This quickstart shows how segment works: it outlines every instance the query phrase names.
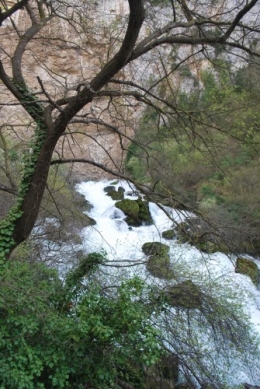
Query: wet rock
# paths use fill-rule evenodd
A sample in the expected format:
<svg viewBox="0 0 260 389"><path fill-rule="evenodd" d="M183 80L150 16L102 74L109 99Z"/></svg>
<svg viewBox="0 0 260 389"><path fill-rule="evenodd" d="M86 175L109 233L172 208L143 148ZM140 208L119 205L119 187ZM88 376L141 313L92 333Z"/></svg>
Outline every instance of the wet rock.
<svg viewBox="0 0 260 389"><path fill-rule="evenodd" d="M176 236L176 231L175 233L174 229L170 229L162 232L162 236L164 239L171 240L175 238Z"/></svg>
<svg viewBox="0 0 260 389"><path fill-rule="evenodd" d="M242 257L238 257L236 261L236 266L235 271L236 273L240 273L246 275L251 278L252 282L256 284L258 284L260 280L260 272L256 263L249 259Z"/></svg>
<svg viewBox="0 0 260 389"><path fill-rule="evenodd" d="M92 218L85 214L83 214L82 217L82 221L84 226L92 226L96 224L96 221Z"/></svg>
<svg viewBox="0 0 260 389"><path fill-rule="evenodd" d="M200 309L202 305L202 293L199 287L190 280L186 280L176 285L169 287L166 293L168 303L174 307L179 307L189 309Z"/></svg>
<svg viewBox="0 0 260 389"><path fill-rule="evenodd" d="M145 222L145 225L151 225L153 224L153 220L149 209L149 203L146 201L139 198L138 200L134 200L138 203L139 207L139 215L138 215L140 219L144 222Z"/></svg>
<svg viewBox="0 0 260 389"><path fill-rule="evenodd" d="M116 188L113 186L112 185L105 187L104 190L107 194L109 196L114 200L123 200L124 198L124 192L125 192L124 188L120 187L119 187L117 191Z"/></svg>
<svg viewBox="0 0 260 389"><path fill-rule="evenodd" d="M136 227L143 225L143 224L148 225L152 224L152 218L150 213L149 208L148 202L144 201L143 200L139 198L138 200L134 200L126 199L119 201L115 204L115 206L124 212L127 217L126 217L125 221L126 221L128 225Z"/></svg>
<svg viewBox="0 0 260 389"><path fill-rule="evenodd" d="M133 200L127 199L123 199L125 200L118 201L115 205L118 209L122 210L127 217L126 220L127 223L132 226L138 226L140 225L139 214L139 206L137 202Z"/></svg>
<svg viewBox="0 0 260 389"><path fill-rule="evenodd" d="M142 250L145 255L154 255L163 256L169 253L169 246L160 242L148 242L144 244L143 243Z"/></svg>
<svg viewBox="0 0 260 389"><path fill-rule="evenodd" d="M93 207L88 200L86 200L85 196L77 192L75 192L74 197L74 201L76 206L87 211L90 211Z"/></svg>
<svg viewBox="0 0 260 389"><path fill-rule="evenodd" d="M111 191L115 190L115 187L113 185L109 185L109 186L104 187L104 189L103 189L105 193L109 193Z"/></svg>
<svg viewBox="0 0 260 389"><path fill-rule="evenodd" d="M147 242L142 246L142 250L145 255L150 255L146 265L148 271L155 277L163 279L170 279L174 278L174 274L171 268L170 263L170 258L168 254L169 250L169 246L166 245L159 242Z"/></svg>
<svg viewBox="0 0 260 389"><path fill-rule="evenodd" d="M170 259L168 255L161 256L157 255L153 255L149 257L149 258L146 265L147 270L155 277L162 279L164 279L169 280L174 278L174 274L170 266Z"/></svg>

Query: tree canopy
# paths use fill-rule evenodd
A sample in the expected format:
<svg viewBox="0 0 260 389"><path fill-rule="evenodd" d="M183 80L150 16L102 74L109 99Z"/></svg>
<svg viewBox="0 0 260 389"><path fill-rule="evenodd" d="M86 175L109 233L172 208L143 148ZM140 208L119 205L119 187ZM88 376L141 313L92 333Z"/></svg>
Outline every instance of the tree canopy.
<svg viewBox="0 0 260 389"><path fill-rule="evenodd" d="M85 258L82 254L78 266L60 279L56 271L47 267L35 259L29 262L29 246L22 246L33 230L40 212L48 222L38 228L43 235L48 228L54 233L53 219L46 216L45 211L55 219L62 206L68 220L79 219L66 183L67 170L55 167L85 164L85 178L91 168L132 182L151 200L193 212L198 217L181 224L173 220L175 230L165 231L169 238L177 229L181 240L194 243L201 251L211 253L217 251L259 253L259 180L255 178L259 163L259 26L259 0L122 0L118 2L111 0L28 0L12 1L0 0L0 81L0 106L1 114L0 137L0 204L5 204L0 211L0 323L0 385L7 388L84 387L129 389L158 386L157 372L165 378L173 371L165 373L166 359L173 365L181 372L189 388L227 384L220 376L227 365L217 366L223 355L228 356L228 363L238 355L257 372L258 345L256 337L234 291L227 282L223 292L217 280L200 279L195 269L180 269L175 286L169 284L164 290L146 285L141 279L117 280L117 285L106 285L97 271L107 263L104 253L92 253ZM169 279L173 276L167 245L156 244L164 251L158 253L148 241L142 252L150 257L147 261L147 270L156 277ZM132 202L124 203L133 222L143 223L139 213L145 214L147 224L152 223L147 203L139 198L135 203L137 216L133 217ZM188 272L193 272L198 285L189 279ZM254 266L252 279L257 282L258 274ZM114 189L113 195L122 195Z"/></svg>
<svg viewBox="0 0 260 389"><path fill-rule="evenodd" d="M103 31L100 26L102 3L88 2L60 2L36 1L18 2L10 8L2 1L2 42L0 72L3 95L7 96L7 101L2 101L2 107L21 106L26 112L26 125L18 121L6 122L4 126L10 133L10 125L15 132L17 124L30 134L28 141L28 149L23 158L23 170L21 180L16 185L17 198L15 204L1 225L1 259L8 258L13 249L28 237L35 223L41 202L51 163L66 162L60 158L52 160L55 147L66 132L70 132L69 125L75 123L94 123L108 125L109 130L116 132L121 140L125 135L120 127L106 123L106 118L88 115L84 110L95 101L106 98L115 106L120 98L121 104L135 106L136 103L156 107L161 120L181 120L178 107L167 98L161 97L159 93L159 85L168 79L173 72L187 61L212 61L215 47L222 47L228 55L247 60L249 56L259 56L254 44L259 32L258 23L257 0L237 2L230 1L220 2L211 1L207 4L198 2L170 1L166 12L158 4L136 0L123 1L126 13L120 21L111 16L110 33L102 36ZM97 36L97 45L102 45L106 54L102 55L95 69L84 74L81 69L73 80L61 68L53 71L39 53L39 48L49 47L53 54L64 45L75 54L84 56L88 48L88 41ZM59 34L52 36L51 29L54 21L69 33L74 31L78 39L69 41ZM131 77L130 63L135 63L136 70L143 61L153 82L148 85L143 72L135 71L135 76ZM173 67L166 64L169 51L175 49L176 63ZM29 67L36 63L38 67L32 78ZM13 193L15 188L4 185L1 189ZM99 165L97 161L85 159L85 162ZM115 169L115 173L122 176L123 170ZM159 74L153 80L154 69ZM192 113L188 113L191 119L194 120ZM21 23L20 15L25 22Z"/></svg>

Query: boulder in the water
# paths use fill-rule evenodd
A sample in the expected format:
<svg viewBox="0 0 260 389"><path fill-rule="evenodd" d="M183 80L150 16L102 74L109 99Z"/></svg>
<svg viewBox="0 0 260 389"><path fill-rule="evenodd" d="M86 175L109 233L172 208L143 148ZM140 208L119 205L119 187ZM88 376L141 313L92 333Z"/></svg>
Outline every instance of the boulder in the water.
<svg viewBox="0 0 260 389"><path fill-rule="evenodd" d="M247 258L242 257L238 257L236 261L236 266L235 271L236 273L240 273L246 275L250 277L253 283L257 285L259 283L260 279L260 272L255 262Z"/></svg>
<svg viewBox="0 0 260 389"><path fill-rule="evenodd" d="M151 255L148 260L146 266L147 270L155 277L162 279L164 279L169 280L174 278L174 274L170 266L170 259L169 255L165 254L167 255Z"/></svg>
<svg viewBox="0 0 260 389"><path fill-rule="evenodd" d="M176 236L176 231L175 233L174 229L170 229L162 232L162 236L164 239L171 240L175 238Z"/></svg>
<svg viewBox="0 0 260 389"><path fill-rule="evenodd" d="M149 272L155 277L163 279L170 279L174 278L174 274L171 268L170 263L170 258L168 254L169 250L169 246L166 245L159 242L147 242L142 246L142 250L144 254L149 256L146 267Z"/></svg>
<svg viewBox="0 0 260 389"><path fill-rule="evenodd" d="M169 304L174 307L179 307L189 309L200 309L202 305L202 293L199 287L194 283L190 280L187 280L170 287L169 287L166 293L166 297Z"/></svg>
<svg viewBox="0 0 260 389"><path fill-rule="evenodd" d="M113 186L112 185L105 187L104 190L107 194L109 196L114 200L120 200L124 199L124 192L125 192L124 188L120 187L119 187L117 191L116 188Z"/></svg>
<svg viewBox="0 0 260 389"><path fill-rule="evenodd" d="M128 225L136 227L143 225L143 224L148 225L152 224L152 219L149 208L148 202L144 201L140 199L136 200L124 199L120 201L118 201L115 205L116 207L120 209L125 213L126 217L125 221L126 221Z"/></svg>
<svg viewBox="0 0 260 389"><path fill-rule="evenodd" d="M146 242L148 243L144 243L142 247L142 251L143 251L145 255L156 255L163 256L169 253L169 246L160 242Z"/></svg>

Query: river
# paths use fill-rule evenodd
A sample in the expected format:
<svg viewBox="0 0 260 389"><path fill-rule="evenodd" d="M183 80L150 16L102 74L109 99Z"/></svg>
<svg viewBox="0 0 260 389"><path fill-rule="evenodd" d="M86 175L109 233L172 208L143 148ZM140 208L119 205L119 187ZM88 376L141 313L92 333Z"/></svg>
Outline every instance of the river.
<svg viewBox="0 0 260 389"><path fill-rule="evenodd" d="M150 226L129 227L125 221L125 214L115 206L115 201L105 193L104 188L114 182L111 181L89 181L78 184L76 188L91 203L92 208L87 214L97 222L94 226L85 228L82 232L85 252L102 252L107 257L108 265L101 269L100 277L104 277L104 283L113 285L126 277L139 276L146 280L150 285L156 285L163 290L173 285L189 280L198 285L205 296L210 296L209 301L217 300L214 321L221 326L220 322L225 321L224 315L231 317L234 311L242 321L252 325L251 335L254 331L260 337L260 293L248 276L235 273L235 256L228 256L222 253L206 254L201 252L191 245L178 243L176 239L166 241L162 236L162 231L171 228L172 222L163 210L154 203L148 203L154 224ZM216 382L227 383L229 388L235 388L238 384L247 382L252 385L260 384L259 350L254 351L257 342L247 340L247 333L240 333L240 329L234 325L235 336L242 347L232 348L229 337L219 333L219 329L211 327L209 316L202 314L199 309L183 309L171 308L156 324L164 332L166 345L175 352L183 356L183 361L187 362L194 374L199 374L205 380L208 374L216 376ZM170 280L153 277L146 268L147 258L142 251L142 245L147 242L156 242L167 244L170 248L171 268L174 274L174 278ZM116 190L120 186L125 189L125 198L138 199L136 189L124 180L115 185ZM179 222L189 215L167 207L167 212L175 220ZM183 374L186 368L182 364Z"/></svg>

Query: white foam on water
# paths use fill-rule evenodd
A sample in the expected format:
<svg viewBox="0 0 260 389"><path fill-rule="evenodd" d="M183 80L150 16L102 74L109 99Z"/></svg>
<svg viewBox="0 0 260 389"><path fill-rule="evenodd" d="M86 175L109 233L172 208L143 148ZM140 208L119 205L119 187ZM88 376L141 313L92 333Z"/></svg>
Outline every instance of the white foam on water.
<svg viewBox="0 0 260 389"><path fill-rule="evenodd" d="M178 223L190 215L182 213L165 206L166 213L157 205L153 203L148 203L154 224L150 226L129 227L125 221L125 214L115 206L115 201L105 193L104 188L111 185L111 181L87 181L77 185L76 190L83 194L93 207L87 214L96 221L96 225L83 229L84 244L86 252L105 252L109 263L130 264L137 266L117 268L106 268L107 280L111 277L111 283L122 277L142 276L148 283L155 283L163 287L169 283L168 281L156 279L147 272L145 264L139 265L147 259L142 250L142 245L147 242L159 241L170 246L170 254L172 267L176 275L175 283L190 279L213 296L226 296L230 293L230 302L234 301L234 297L243 302L243 307L258 334L260 334L260 293L252 282L249 277L235 273L235 257L226 255L222 253L216 253L209 255L201 252L189 244L180 244L175 240L166 240L162 238L162 231L172 228L174 220ZM232 363L225 361L223 355L219 353L210 338L211 334L205 327L200 328L196 323L198 313L194 312L194 330L196 334L197 346L215 361L208 363L210 367L219 368L219 374L226 374L232 389L237 384L245 382L255 385L260 383L259 373L246 371L242 362L230 351L230 356ZM138 194L134 186L124 181L120 181L115 186L115 190L122 186L125 191L125 198L138 199ZM186 331L188 327L186 313L179 313L178 320L182 319L182 327L183 335L179 332L180 338L187 336ZM225 372L226 365L228 365L228 371ZM175 315L174 308L171 314Z"/></svg>

